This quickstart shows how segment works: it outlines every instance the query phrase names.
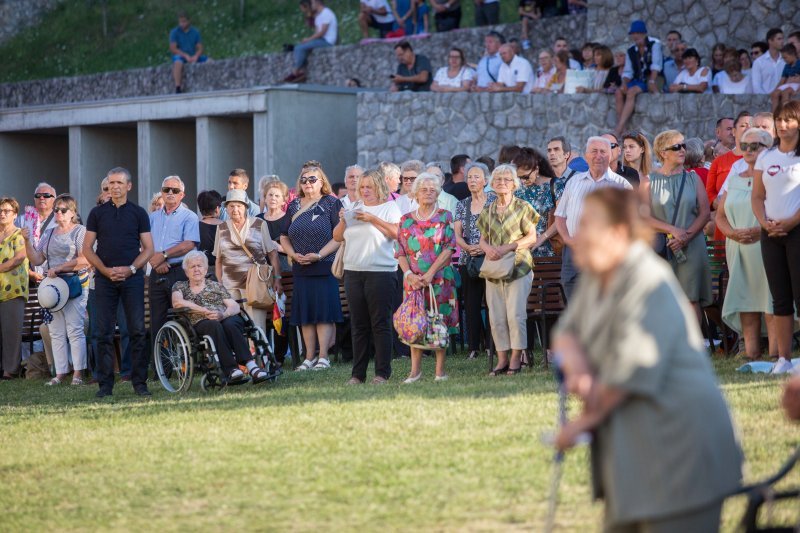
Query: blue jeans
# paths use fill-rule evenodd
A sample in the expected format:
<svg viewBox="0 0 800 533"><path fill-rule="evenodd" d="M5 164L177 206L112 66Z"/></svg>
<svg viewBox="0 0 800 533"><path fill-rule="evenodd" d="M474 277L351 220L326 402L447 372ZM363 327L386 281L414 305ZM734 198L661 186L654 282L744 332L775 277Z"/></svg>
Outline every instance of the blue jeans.
<svg viewBox="0 0 800 533"><path fill-rule="evenodd" d="M117 310L116 319L120 334L120 349L121 353L120 368L120 376L129 376L131 372L131 358L130 341L123 307L120 300ZM90 326L90 337L92 348L92 352L96 357L99 352L99 337L97 321L97 306L95 298L95 290L91 289L89 293L87 310L88 311ZM92 375L94 379L98 379L95 360L91 365Z"/></svg>
<svg viewBox="0 0 800 533"><path fill-rule="evenodd" d="M313 49L333 46L322 38L317 39L295 45L293 52L295 70L298 70L306 66L308 56Z"/></svg>
<svg viewBox="0 0 800 533"><path fill-rule="evenodd" d="M129 336L129 344L131 352L131 379L134 389L145 387L149 362L146 347L146 333L144 325L144 275L140 272L122 282L114 282L99 274L95 279L96 322L98 333L98 350L96 358L96 371L100 389L110 392L113 388L114 382L113 364L114 356L114 347L113 343L116 321L117 310L121 301L123 307Z"/></svg>
<svg viewBox="0 0 800 533"><path fill-rule="evenodd" d="M572 257L573 253L570 247L564 246L562 254L562 258L561 281L568 301L570 300L578 280L579 272L573 261Z"/></svg>

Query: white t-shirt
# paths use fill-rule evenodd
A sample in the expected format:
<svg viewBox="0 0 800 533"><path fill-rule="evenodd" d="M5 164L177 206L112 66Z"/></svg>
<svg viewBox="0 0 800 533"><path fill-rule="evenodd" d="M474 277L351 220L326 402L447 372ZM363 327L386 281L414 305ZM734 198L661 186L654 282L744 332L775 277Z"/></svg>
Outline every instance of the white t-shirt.
<svg viewBox="0 0 800 533"><path fill-rule="evenodd" d="M447 77L448 67L441 67L437 71L433 81L437 83L441 86L461 88L464 81L469 81L474 79L474 72L471 68L464 66L454 78Z"/></svg>
<svg viewBox="0 0 800 533"><path fill-rule="evenodd" d="M766 192L765 206L766 216L774 220L781 220L794 216L800 208L800 156L796 156L792 153L783 153L776 147L760 153L754 168L762 172L762 179Z"/></svg>
<svg viewBox="0 0 800 533"><path fill-rule="evenodd" d="M713 77L712 85L718 87L721 94L747 94L752 93L749 76L745 75L741 81L737 82L733 82L725 71L720 71Z"/></svg>
<svg viewBox="0 0 800 533"><path fill-rule="evenodd" d="M329 44L334 45L336 44L338 36L338 28L336 16L330 8L325 7L315 18L315 27L318 32L326 24L328 24L328 28L323 37Z"/></svg>
<svg viewBox="0 0 800 533"><path fill-rule="evenodd" d="M522 92L524 94L530 93L535 83L535 78L533 68L529 61L519 56L515 55L510 64L503 63L500 68L498 76L498 82L503 84L507 87L514 87L520 82L526 82Z"/></svg>
<svg viewBox="0 0 800 533"><path fill-rule="evenodd" d="M712 81L711 74L711 69L707 67L701 67L696 70L694 74L690 75L687 69L681 70L675 79L674 83L677 84L685 83L688 85L696 85L704 82L708 84L705 93L712 93L711 86Z"/></svg>
<svg viewBox="0 0 800 533"><path fill-rule="evenodd" d="M397 268L397 261L395 257L394 241L388 238L375 227L372 223L359 221L346 216L347 224L344 235L346 244L344 255L344 270L378 272L394 272ZM398 207L394 201L389 201L376 206L362 206L361 209L385 221L398 224L402 216Z"/></svg>
<svg viewBox="0 0 800 533"><path fill-rule="evenodd" d="M729 173L724 182L718 194L718 198L727 192L729 180L730 180L731 176L738 175L747 170L748 166L747 162L742 158L734 162Z"/></svg>
<svg viewBox="0 0 800 533"><path fill-rule="evenodd" d="M380 15L376 13L372 13L371 15L377 23L383 24L393 22L394 18L391 7L390 8L388 0L360 0L360 3L365 5L373 9L385 8L386 11L386 15Z"/></svg>
<svg viewBox="0 0 800 533"><path fill-rule="evenodd" d="M548 83L553 77L556 74L557 70L555 66L552 66L551 69L545 72L540 68L538 72L536 80L534 84L534 88L544 89L548 89Z"/></svg>

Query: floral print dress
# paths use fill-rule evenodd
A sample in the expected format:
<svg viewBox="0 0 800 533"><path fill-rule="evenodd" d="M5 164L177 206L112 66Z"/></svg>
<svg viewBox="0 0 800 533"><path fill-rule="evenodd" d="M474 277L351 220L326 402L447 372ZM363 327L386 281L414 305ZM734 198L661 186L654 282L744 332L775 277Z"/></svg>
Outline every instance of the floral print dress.
<svg viewBox="0 0 800 533"><path fill-rule="evenodd" d="M534 184L528 187L523 186L515 191L515 196L526 201L532 205L536 212L541 214L537 224L537 235L541 235L547 230L548 224L548 219L547 215L551 210L555 209L554 197L550 187L550 183L547 182L540 185ZM550 257L555 256L555 252L549 240L531 252L534 257Z"/></svg>
<svg viewBox="0 0 800 533"><path fill-rule="evenodd" d="M399 228L397 257L406 257L412 272L421 275L427 272L440 254L447 250L455 251L456 243L452 215L448 210L439 209L430 219L425 221L417 221L410 212L401 218ZM456 277L454 268L449 264L434 274L432 286L440 312L451 333L456 333L459 320L456 290ZM404 282L404 289L407 294L412 288Z"/></svg>

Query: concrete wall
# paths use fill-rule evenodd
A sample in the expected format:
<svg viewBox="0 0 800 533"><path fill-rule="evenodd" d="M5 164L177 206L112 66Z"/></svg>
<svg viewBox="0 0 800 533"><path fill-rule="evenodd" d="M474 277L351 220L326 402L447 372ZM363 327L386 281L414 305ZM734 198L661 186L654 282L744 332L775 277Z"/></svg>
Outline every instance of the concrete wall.
<svg viewBox="0 0 800 533"><path fill-rule="evenodd" d="M197 153L198 185L203 189L214 189L224 194L227 189L227 182L230 171L236 168L244 168L253 181L253 125L252 118L200 117L197 122ZM253 197L253 186L247 192Z"/></svg>
<svg viewBox="0 0 800 533"><path fill-rule="evenodd" d="M0 84L0 108L172 94L174 90L169 64L156 67L110 72L85 76L56 78L15 83ZM340 46L314 51L309 60L309 83L333 86L344 86L346 79L353 77L360 79L365 87L388 88L389 75L396 69L393 47L395 43L377 42L372 44ZM271 54L213 61L200 65L186 66L184 88L191 92L214 91L247 88L279 83L291 71L291 54ZM477 62L483 53L483 38L492 27L457 30L414 40L413 45L418 52L429 56L434 69L445 65L447 51L450 46L458 46L464 49L468 61ZM556 36L565 35L572 39L575 46L580 46L586 35L586 14L552 18L534 23L531 30L534 48L527 53L529 59L536 60L538 47L551 45ZM519 37L520 23L495 26L508 37Z"/></svg>
<svg viewBox="0 0 800 533"><path fill-rule="evenodd" d="M500 145L514 144L543 148L549 139L563 134L576 146L583 146L587 138L612 128L615 120L613 97L606 95L542 95L530 96L511 94L364 93L358 96L358 163L366 167L373 166L383 160L401 162L408 159L447 160L454 154L463 152L475 157L486 155L496 158ZM629 128L639 130L652 140L656 134L667 129L678 129L688 137L713 138L716 119L723 116L733 116L745 109L755 112L769 109L769 97L758 95L729 96L725 95L641 95L637 101L637 110L629 124Z"/></svg>
<svg viewBox="0 0 800 533"><path fill-rule="evenodd" d="M143 200L142 204L149 203L144 201L160 190L163 179L170 175L178 175L184 182L186 195L184 202L192 208L195 207L197 194L196 183L197 168L195 123L191 121L140 121L138 125L138 161L137 184L139 195Z"/></svg>
<svg viewBox="0 0 800 533"><path fill-rule="evenodd" d="M710 58L711 49L715 43L720 42L739 48L749 49L752 42L765 40L767 30L774 27L782 27L786 33L800 28L800 6L796 0L666 0L656 2L644 0L589 0L589 5L587 25L589 38L603 43L623 43L628 40L627 33L632 19L646 20L649 34L663 40L669 30L677 29L689 45L697 48L706 64Z"/></svg>
<svg viewBox="0 0 800 533"><path fill-rule="evenodd" d="M0 180L2 184L0 195L16 197L23 209L25 205L33 205L33 196L36 185L40 182L46 181L56 188L57 193L69 192L69 146L67 129L55 133L0 133Z"/></svg>

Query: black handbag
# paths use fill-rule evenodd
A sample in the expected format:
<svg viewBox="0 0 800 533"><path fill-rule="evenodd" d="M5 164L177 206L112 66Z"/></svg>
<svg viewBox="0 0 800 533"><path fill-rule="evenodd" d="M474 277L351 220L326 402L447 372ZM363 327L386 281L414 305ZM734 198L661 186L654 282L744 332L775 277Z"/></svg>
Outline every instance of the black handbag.
<svg viewBox="0 0 800 533"><path fill-rule="evenodd" d="M666 234L657 231L653 245L654 251L660 256L665 259L669 259L672 252L667 245L667 238ZM687 175L686 170L684 170L682 176L678 194L675 204L675 208L671 223L672 227L676 223L679 205L681 200Z"/></svg>
<svg viewBox="0 0 800 533"><path fill-rule="evenodd" d="M466 266L467 275L472 279L480 279L480 271L486 255L475 256L467 255ZM466 203L467 226L465 232L467 236L470 234L470 228L472 224L471 201L471 197Z"/></svg>

